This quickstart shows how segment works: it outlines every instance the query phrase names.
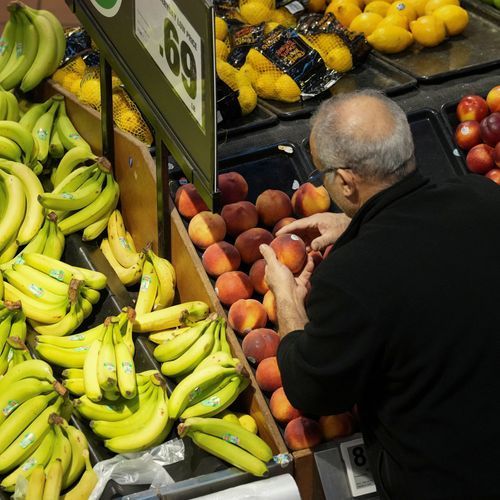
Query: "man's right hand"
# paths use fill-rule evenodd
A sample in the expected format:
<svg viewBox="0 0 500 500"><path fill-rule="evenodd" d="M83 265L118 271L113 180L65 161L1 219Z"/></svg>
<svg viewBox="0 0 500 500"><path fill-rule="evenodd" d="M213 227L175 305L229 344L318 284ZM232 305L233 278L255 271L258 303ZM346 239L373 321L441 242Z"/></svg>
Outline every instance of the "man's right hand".
<svg viewBox="0 0 500 500"><path fill-rule="evenodd" d="M276 232L276 236L283 234L295 233L307 241L311 241L310 246L311 249L320 251L324 249L328 246L335 243L349 225L351 219L344 214L327 212L317 214L301 219L295 221L285 226Z"/></svg>

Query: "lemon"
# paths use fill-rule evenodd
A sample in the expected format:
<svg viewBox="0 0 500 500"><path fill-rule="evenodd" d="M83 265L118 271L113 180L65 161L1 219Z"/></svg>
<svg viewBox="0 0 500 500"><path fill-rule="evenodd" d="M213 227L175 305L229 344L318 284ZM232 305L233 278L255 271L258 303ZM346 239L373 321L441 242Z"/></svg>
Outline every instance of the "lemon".
<svg viewBox="0 0 500 500"><path fill-rule="evenodd" d="M237 414L238 419L241 426L250 432L254 434L257 434L258 430L257 424L254 418L251 416L247 414Z"/></svg>
<svg viewBox="0 0 500 500"><path fill-rule="evenodd" d="M296 25L296 19L288 10L284 8L280 8L272 11L270 20L279 24L285 27L291 27Z"/></svg>
<svg viewBox="0 0 500 500"><path fill-rule="evenodd" d="M114 117L116 123L118 127L126 131L133 132L137 130L142 127L142 119L140 115L136 112L132 110L126 110Z"/></svg>
<svg viewBox="0 0 500 500"><path fill-rule="evenodd" d="M87 66L82 57L78 56L69 63L69 66L71 66L71 70L78 74L82 76L87 68Z"/></svg>
<svg viewBox="0 0 500 500"><path fill-rule="evenodd" d="M332 69L341 73L346 72L353 68L352 56L348 48L345 46L332 49L328 54L325 62L328 68Z"/></svg>
<svg viewBox="0 0 500 500"><path fill-rule="evenodd" d="M69 91L74 94L78 97L80 93L81 80L83 80L79 77L77 77L73 79L68 88Z"/></svg>
<svg viewBox="0 0 500 500"><path fill-rule="evenodd" d="M378 14L383 17L387 14L387 10L388 10L391 4L387 2L380 0L375 0L366 6L364 10L365 13L374 13Z"/></svg>
<svg viewBox="0 0 500 500"><path fill-rule="evenodd" d="M307 10L311 12L323 12L326 8L326 0L309 0L309 1L306 6Z"/></svg>
<svg viewBox="0 0 500 500"><path fill-rule="evenodd" d="M367 13L363 13L357 16L351 23L349 27L349 30L363 33L366 36L370 35L375 29L379 23L384 19L381 15L371 12Z"/></svg>
<svg viewBox="0 0 500 500"><path fill-rule="evenodd" d="M67 73L62 67L54 72L51 78L56 83L62 85L65 77Z"/></svg>
<svg viewBox="0 0 500 500"><path fill-rule="evenodd" d="M216 58L218 58L224 61L226 61L229 54L229 49L226 44L222 41L216 38L215 42L216 54Z"/></svg>
<svg viewBox="0 0 500 500"><path fill-rule="evenodd" d="M275 28L279 26L279 23L271 21L269 22L267 22L264 27L264 34L267 34L274 30Z"/></svg>
<svg viewBox="0 0 500 500"><path fill-rule="evenodd" d="M431 15L426 15L418 18L417 20L410 23L410 28L415 41L426 47L432 47L441 43L446 38L446 31L444 23L441 19Z"/></svg>
<svg viewBox="0 0 500 500"><path fill-rule="evenodd" d="M278 99L287 102L295 102L299 100L301 92L300 89L296 83L290 76L284 74L278 78L275 83L276 95Z"/></svg>
<svg viewBox="0 0 500 500"><path fill-rule="evenodd" d="M70 90L71 86L72 86L74 81L76 80L80 80L80 78L77 74L73 73L67 73L63 76L61 84L65 89Z"/></svg>
<svg viewBox="0 0 500 500"><path fill-rule="evenodd" d="M392 3L386 14L386 15L395 14L401 14L407 17L410 22L416 19L417 15L415 8L407 1L397 1Z"/></svg>
<svg viewBox="0 0 500 500"><path fill-rule="evenodd" d="M217 74L221 80L225 82L232 90L236 90L238 87L237 78L238 70L232 66L228 63L220 59L216 60L216 68Z"/></svg>
<svg viewBox="0 0 500 500"><path fill-rule="evenodd" d="M241 86L239 89L238 101L240 105L243 115L248 114L254 110L257 104L257 95L254 89L249 85Z"/></svg>
<svg viewBox="0 0 500 500"><path fill-rule="evenodd" d="M276 92L275 83L277 79L272 73L265 73L260 75L257 79L255 83L255 89L258 95L259 96L266 99L272 99L276 98Z"/></svg>
<svg viewBox="0 0 500 500"><path fill-rule="evenodd" d="M228 411L223 414L222 419L223 420L234 423L234 424L241 425L238 418L235 414Z"/></svg>
<svg viewBox="0 0 500 500"><path fill-rule="evenodd" d="M100 81L94 79L90 79L85 81L86 82L81 83L80 94L79 98L83 102L91 105L97 107L101 104Z"/></svg>
<svg viewBox="0 0 500 500"><path fill-rule="evenodd" d="M432 15L440 19L444 22L445 28L448 36L454 36L463 32L467 26L469 21L469 17L467 11L461 7L454 5L445 5L435 10Z"/></svg>
<svg viewBox="0 0 500 500"><path fill-rule="evenodd" d="M425 8L425 15L429 15L439 8L445 5L453 5L460 6L459 0L429 0L426 5Z"/></svg>
<svg viewBox="0 0 500 500"><path fill-rule="evenodd" d="M265 56L258 51L252 48L249 51L246 58L246 62L253 66L254 69L258 72L270 71L274 71L276 68Z"/></svg>
<svg viewBox="0 0 500 500"><path fill-rule="evenodd" d="M368 42L377 50L384 53L397 53L406 49L413 41L413 37L411 33L401 27L388 24L389 25L382 26L376 29L372 34L367 37Z"/></svg>
<svg viewBox="0 0 500 500"><path fill-rule="evenodd" d="M353 19L361 13L361 9L357 5L353 3L348 0L336 0L330 4L325 12L331 12L336 18L343 26L348 27L351 23Z"/></svg>
<svg viewBox="0 0 500 500"><path fill-rule="evenodd" d="M255 0L253 0L245 4L240 7L240 14L244 21L252 25L260 24L261 22L265 22L270 20L272 12L270 8L263 4Z"/></svg>
<svg viewBox="0 0 500 500"><path fill-rule="evenodd" d="M408 0L408 3L416 10L418 18L419 17L425 15L425 6L429 0Z"/></svg>
<svg viewBox="0 0 500 500"><path fill-rule="evenodd" d="M215 18L215 33L216 39L220 40L224 40L226 37L228 33L228 28L226 22L221 18L217 16Z"/></svg>
<svg viewBox="0 0 500 500"><path fill-rule="evenodd" d="M389 24L396 26L398 26L407 30L409 29L409 23L407 17L403 15L399 14L391 14L387 16L386 16L379 25L378 27L383 26Z"/></svg>
<svg viewBox="0 0 500 500"><path fill-rule="evenodd" d="M240 74L245 75L245 77L249 80L251 84L254 84L259 75L257 71L253 68L253 66L248 63L245 63L240 69Z"/></svg>

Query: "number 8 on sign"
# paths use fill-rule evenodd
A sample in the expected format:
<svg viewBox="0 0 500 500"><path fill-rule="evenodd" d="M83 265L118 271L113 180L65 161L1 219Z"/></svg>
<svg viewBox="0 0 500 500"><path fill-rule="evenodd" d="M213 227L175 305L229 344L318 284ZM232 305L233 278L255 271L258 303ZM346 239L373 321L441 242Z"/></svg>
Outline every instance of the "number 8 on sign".
<svg viewBox="0 0 500 500"><path fill-rule="evenodd" d="M359 438L340 443L341 454L346 466L347 477L353 498L355 497L375 492L376 490L366 456L363 439Z"/></svg>

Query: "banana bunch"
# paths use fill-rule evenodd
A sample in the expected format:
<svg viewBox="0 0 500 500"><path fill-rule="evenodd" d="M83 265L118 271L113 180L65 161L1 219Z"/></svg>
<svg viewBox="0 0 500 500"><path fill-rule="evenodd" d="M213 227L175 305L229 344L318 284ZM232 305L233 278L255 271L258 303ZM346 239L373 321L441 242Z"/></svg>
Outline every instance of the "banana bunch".
<svg viewBox="0 0 500 500"><path fill-rule="evenodd" d="M78 412L86 418L91 419L90 425L94 433L104 439L105 446L116 453L127 453L140 451L162 443L168 435L173 425L173 420L169 418L168 407L168 401L164 382L157 371L150 371L136 375L137 387L137 394L131 399L121 399L111 402L103 400L99 402L93 402L87 395L75 400L74 404Z"/></svg>
<svg viewBox="0 0 500 500"><path fill-rule="evenodd" d="M105 287L107 279L102 273L69 265L42 254L24 252L22 256L22 263L15 264L9 269L3 271L5 280L3 284L5 299L14 302L20 301L24 313L35 331L40 334L62 336L73 332L92 311L92 307L100 300L99 290Z"/></svg>
<svg viewBox="0 0 500 500"><path fill-rule="evenodd" d="M33 9L16 0L10 3L7 7L10 13L10 18L6 24L1 37L5 47L0 56L0 85L8 91L18 86L22 92L26 92L34 88L46 77L50 76L57 68L62 60L66 46L66 41L63 29L57 18L50 11Z"/></svg>
<svg viewBox="0 0 500 500"><path fill-rule="evenodd" d="M16 122L19 121L19 104L15 94L11 91L6 91L0 87L0 120L4 120ZM8 139L3 138L0 141L0 156L16 161L20 161L21 155L21 151L15 142Z"/></svg>
<svg viewBox="0 0 500 500"><path fill-rule="evenodd" d="M108 238L103 239L100 246L101 250L111 266L114 270L122 283L127 286L133 285L141 279L145 257L144 252L137 252L132 237L125 229L122 216L119 210L114 210L108 218L107 226ZM170 271L166 277L172 281ZM168 285L162 285L161 287L162 291Z"/></svg>
<svg viewBox="0 0 500 500"><path fill-rule="evenodd" d="M61 491L70 487L81 477L84 470L89 468L89 456L88 443L84 434L78 429L72 426L62 417L56 413L52 413L49 417L49 429L38 449L33 455L37 454L36 460L27 461L3 480L6 488L11 489L20 475L28 478L28 484L26 499L59 498ZM80 490L79 482L74 488Z"/></svg>
<svg viewBox="0 0 500 500"><path fill-rule="evenodd" d="M33 197L44 191L39 180L32 170L23 164L0 158L0 264L9 261L16 255L19 245L24 245L35 237L43 223L43 209Z"/></svg>
<svg viewBox="0 0 500 500"><path fill-rule="evenodd" d="M14 257L9 260L7 260L13 253L5 250L0 257L0 269L5 271L12 268L14 264L24 264L23 254L28 253L39 253L58 260L62 257L65 245L65 238L57 224L57 216L54 212L50 212L45 219L41 228L33 239L29 243L16 253ZM20 247L16 245L16 250Z"/></svg>
<svg viewBox="0 0 500 500"><path fill-rule="evenodd" d="M195 444L204 450L240 469L260 477L265 476L268 472L266 464L273 456L272 450L263 439L245 429L241 425L217 418L194 418L187 419L178 426L178 432L181 437L187 436L191 438Z"/></svg>
<svg viewBox="0 0 500 500"><path fill-rule="evenodd" d="M0 301L0 377L9 371L9 369L31 357L24 343L27 329L26 324L26 319L21 309L20 303L4 302Z"/></svg>
<svg viewBox="0 0 500 500"><path fill-rule="evenodd" d="M209 314L209 306L205 303L201 301L190 301L161 309L140 315L136 316L133 327L133 331L141 333L158 332L181 326L188 326L206 318Z"/></svg>

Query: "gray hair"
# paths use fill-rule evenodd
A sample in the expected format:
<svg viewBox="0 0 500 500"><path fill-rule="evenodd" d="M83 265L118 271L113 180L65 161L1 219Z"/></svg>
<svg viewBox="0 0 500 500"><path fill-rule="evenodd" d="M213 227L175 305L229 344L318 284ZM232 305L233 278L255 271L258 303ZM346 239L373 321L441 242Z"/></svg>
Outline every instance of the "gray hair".
<svg viewBox="0 0 500 500"><path fill-rule="evenodd" d="M403 110L394 102L381 93L373 90L363 90L333 97L322 104L311 119L312 134L315 144L316 154L323 170L330 170L338 168L349 168L360 177L394 182L404 177L415 168L414 145L409 123ZM371 134L364 131L362 135L356 130L337 119L338 111L343 104L361 96L368 96L377 99L387 110L388 117L393 121L390 133L384 134L377 133Z"/></svg>

